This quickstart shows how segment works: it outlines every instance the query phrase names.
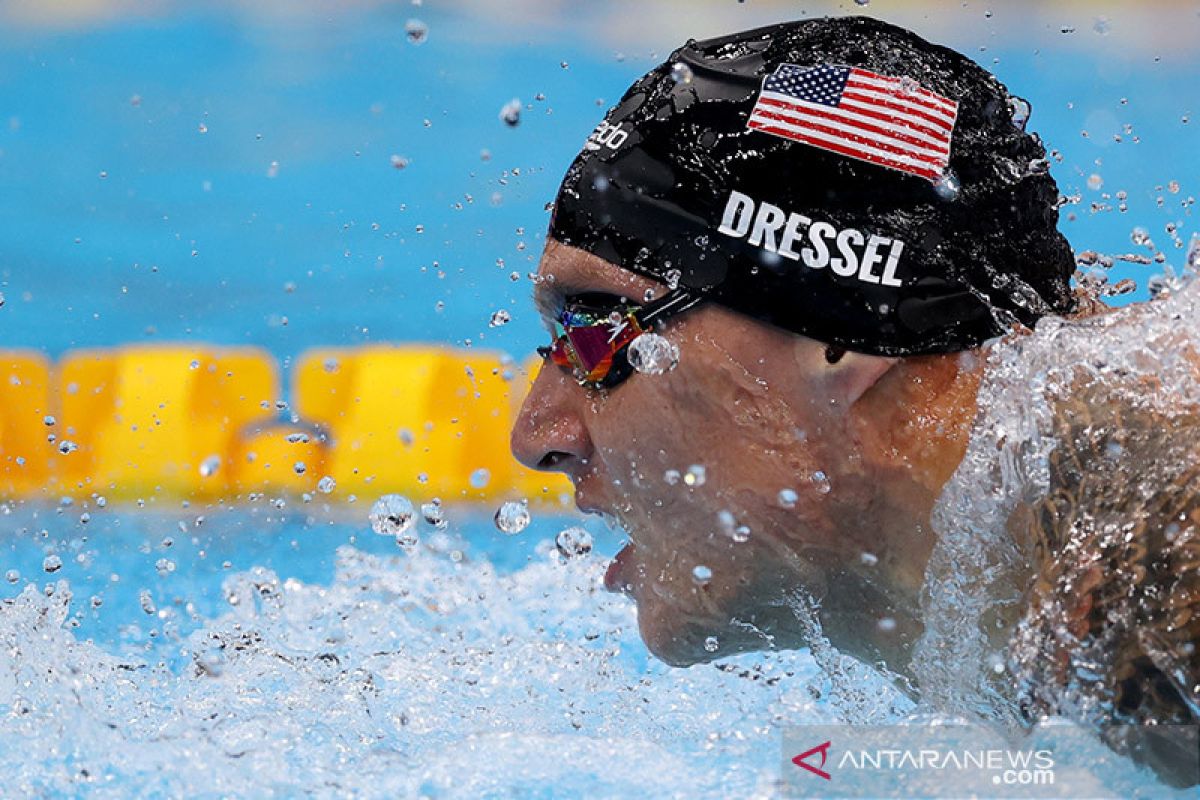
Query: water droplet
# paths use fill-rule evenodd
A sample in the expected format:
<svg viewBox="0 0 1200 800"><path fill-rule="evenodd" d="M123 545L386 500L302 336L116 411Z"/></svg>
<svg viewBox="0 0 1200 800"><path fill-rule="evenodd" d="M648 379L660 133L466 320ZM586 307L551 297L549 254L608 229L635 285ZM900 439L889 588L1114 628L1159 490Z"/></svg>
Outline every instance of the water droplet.
<svg viewBox="0 0 1200 800"><path fill-rule="evenodd" d="M334 490L336 486L336 482L331 476L324 476L318 481L317 488L321 493L328 494Z"/></svg>
<svg viewBox="0 0 1200 800"><path fill-rule="evenodd" d="M502 504L495 514L494 521L497 528L506 534L513 535L520 533L527 527L530 521L530 516L526 501L507 501Z"/></svg>
<svg viewBox="0 0 1200 800"><path fill-rule="evenodd" d="M479 489L485 488L490 483L490 472L485 468L481 468L472 472L469 478L469 482L472 488Z"/></svg>
<svg viewBox="0 0 1200 800"><path fill-rule="evenodd" d="M306 471L306 466L304 462L298 461L293 465L293 469L295 473L299 475L303 475Z"/></svg>
<svg viewBox="0 0 1200 800"><path fill-rule="evenodd" d="M393 168L399 170L405 169L410 163L407 157L396 154L392 154L390 157L390 163Z"/></svg>
<svg viewBox="0 0 1200 800"><path fill-rule="evenodd" d="M1193 234L1190 240L1186 260L1186 268L1194 273L1200 273L1200 234Z"/></svg>
<svg viewBox="0 0 1200 800"><path fill-rule="evenodd" d="M165 558L161 558L156 561L155 567L157 572L160 576L164 577L175 571L177 565L172 560Z"/></svg>
<svg viewBox="0 0 1200 800"><path fill-rule="evenodd" d="M719 642L716 636L707 636L704 641L704 647L707 652L716 652L719 648Z"/></svg>
<svg viewBox="0 0 1200 800"><path fill-rule="evenodd" d="M46 426L54 426L56 423L56 417L49 415L44 417L43 421Z"/></svg>
<svg viewBox="0 0 1200 800"><path fill-rule="evenodd" d="M508 323L511 319L511 313L504 309L499 309L492 314L488 326L493 328L502 326Z"/></svg>
<svg viewBox="0 0 1200 800"><path fill-rule="evenodd" d="M51 554L46 556L43 562L43 568L45 572L50 573L56 572L62 568L63 564L62 559L56 554Z"/></svg>
<svg viewBox="0 0 1200 800"><path fill-rule="evenodd" d="M878 565L878 557L873 553L865 551L860 554L860 561L863 565L872 567Z"/></svg>
<svg viewBox="0 0 1200 800"><path fill-rule="evenodd" d="M665 277L667 285L670 290L674 290L678 287L681 276L680 270L676 269L670 269L665 273Z"/></svg>
<svg viewBox="0 0 1200 800"><path fill-rule="evenodd" d="M684 483L688 486L702 486L706 481L706 467L698 464L689 466L683 477Z"/></svg>
<svg viewBox="0 0 1200 800"><path fill-rule="evenodd" d="M669 485L677 485L681 477L681 473L677 470L673 469L669 469L664 472L664 481Z"/></svg>
<svg viewBox="0 0 1200 800"><path fill-rule="evenodd" d="M878 620L877 627L880 632L887 633L895 632L896 627L896 622L894 618L888 617L883 617Z"/></svg>
<svg viewBox="0 0 1200 800"><path fill-rule="evenodd" d="M300 432L296 432L287 435L285 439L288 443L295 444L303 444L309 442L309 437L307 433Z"/></svg>
<svg viewBox="0 0 1200 800"><path fill-rule="evenodd" d="M651 332L646 332L637 337L629 346L628 353L629 363L642 374L658 375L675 368L679 359L679 348L662 336Z"/></svg>
<svg viewBox="0 0 1200 800"><path fill-rule="evenodd" d="M1136 245L1153 246L1151 238L1148 231L1142 227L1135 227L1131 232L1131 241Z"/></svg>
<svg viewBox="0 0 1200 800"><path fill-rule="evenodd" d="M1069 35L1074 33L1076 29L1072 26L1061 26L1060 32L1065 35Z"/></svg>
<svg viewBox="0 0 1200 800"><path fill-rule="evenodd" d="M1031 105L1024 99L1017 97L1009 97L1008 104L1012 124L1020 130L1024 131L1032 113Z"/></svg>
<svg viewBox="0 0 1200 800"><path fill-rule="evenodd" d="M708 567L704 565L696 565L692 571L692 578L695 583L702 586L708 584L712 578L712 570Z"/></svg>
<svg viewBox="0 0 1200 800"><path fill-rule="evenodd" d="M958 198L960 191L960 184L954 173L948 172L939 177L934 183L934 189L939 198L948 202L953 202Z"/></svg>
<svg viewBox="0 0 1200 800"><path fill-rule="evenodd" d="M854 0L855 4L859 6L864 6L862 7L869 6L870 0Z"/></svg>
<svg viewBox="0 0 1200 800"><path fill-rule="evenodd" d="M144 613L148 615L154 615L157 610L150 591L146 589L142 589L139 593L139 599L140 605Z"/></svg>
<svg viewBox="0 0 1200 800"><path fill-rule="evenodd" d="M555 539L555 544L558 551L564 558L576 558L590 553L593 546L593 540L591 534L583 528L577 527L570 527L558 533Z"/></svg>
<svg viewBox="0 0 1200 800"><path fill-rule="evenodd" d="M795 508L798 498L798 494L793 489L785 488L778 493L778 501L781 507L789 509Z"/></svg>
<svg viewBox="0 0 1200 800"><path fill-rule="evenodd" d="M58 449L61 454L66 455L78 450L78 445L72 441L68 440L63 440L59 445Z"/></svg>
<svg viewBox="0 0 1200 800"><path fill-rule="evenodd" d="M671 72L671 78L678 84L691 84L694 78L694 73L690 66L682 62L678 62L672 65Z"/></svg>
<svg viewBox="0 0 1200 800"><path fill-rule="evenodd" d="M1087 185L1090 190L1095 191L1099 191L1103 186L1103 178L1098 174L1092 173L1087 180Z"/></svg>
<svg viewBox="0 0 1200 800"><path fill-rule="evenodd" d="M421 510L423 518L426 523L439 529L443 529L447 527L447 523L445 519L444 512L440 499L435 498L428 502L421 505Z"/></svg>
<svg viewBox="0 0 1200 800"><path fill-rule="evenodd" d="M13 584L17 583L20 579L20 574L18 570L14 569L10 569L5 573L5 577L8 583Z"/></svg>
<svg viewBox="0 0 1200 800"><path fill-rule="evenodd" d="M419 19L409 19L405 25L405 32L407 40L412 44L419 45L425 42L428 37L428 25Z"/></svg>
<svg viewBox="0 0 1200 800"><path fill-rule="evenodd" d="M520 124L521 104L520 99L514 98L503 106L499 113L499 119L511 127L515 127Z"/></svg>
<svg viewBox="0 0 1200 800"><path fill-rule="evenodd" d="M219 456L215 455L211 455L203 460L199 467L199 474L203 477L209 477L215 474L220 469L221 460Z"/></svg>
<svg viewBox="0 0 1200 800"><path fill-rule="evenodd" d="M372 529L377 535L399 537L411 528L415 521L415 511L411 502L405 497L394 494L388 494L379 498L372 506L369 513L369 518Z"/></svg>
<svg viewBox="0 0 1200 800"><path fill-rule="evenodd" d="M198 132L201 134L205 134L208 132L208 128L206 124L202 122L198 126Z"/></svg>
<svg viewBox="0 0 1200 800"><path fill-rule="evenodd" d="M819 494L828 494L831 490L831 484L826 474L819 470L812 473L811 480Z"/></svg>
<svg viewBox="0 0 1200 800"><path fill-rule="evenodd" d="M1095 32L1101 35L1107 35L1111 30L1111 24L1108 18L1104 16L1096 18L1093 28Z"/></svg>

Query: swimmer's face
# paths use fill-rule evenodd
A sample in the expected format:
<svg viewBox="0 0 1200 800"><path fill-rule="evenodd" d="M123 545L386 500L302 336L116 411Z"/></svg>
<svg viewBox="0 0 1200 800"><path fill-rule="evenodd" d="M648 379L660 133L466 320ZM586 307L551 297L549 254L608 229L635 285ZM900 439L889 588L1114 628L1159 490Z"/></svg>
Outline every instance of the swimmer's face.
<svg viewBox="0 0 1200 800"><path fill-rule="evenodd" d="M641 635L651 651L670 664L689 664L744 650L802 645L794 615L782 602L789 591L801 587L824 599L833 585L850 606L866 597L857 574L864 552L879 552L875 529L860 523L870 498L869 479L860 468L859 440L846 412L846 373L826 362L824 345L761 323L712 303L703 303L656 328L679 348L679 366L661 375L636 373L610 391L587 389L554 363L543 364L512 433L513 452L528 467L565 473L573 482L579 509L616 517L631 540L609 569L605 584L636 599ZM642 304L648 291L661 298L667 287L572 247L550 242L540 264L534 298L544 316L551 320L566 296L601 292Z"/></svg>

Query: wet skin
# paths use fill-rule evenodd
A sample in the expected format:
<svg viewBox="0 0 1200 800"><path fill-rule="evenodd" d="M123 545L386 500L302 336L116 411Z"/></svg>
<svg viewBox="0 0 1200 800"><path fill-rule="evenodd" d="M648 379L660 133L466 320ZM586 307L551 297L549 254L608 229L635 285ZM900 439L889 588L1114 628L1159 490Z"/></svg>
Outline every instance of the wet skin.
<svg viewBox="0 0 1200 800"><path fill-rule="evenodd" d="M653 654L674 665L687 665L746 650L801 647L807 644L789 600L800 592L819 603L822 630L839 649L904 673L911 648L922 629L917 613L924 570L933 541L928 514L939 491L963 456L982 364L974 353L895 360L850 353L831 365L823 343L770 326L710 302L663 323L657 330L680 348L679 366L661 375L636 374L610 391L582 388L568 371L549 363L542 366L512 432L513 453L530 468L564 473L572 480L580 510L614 516L631 540L610 570L606 584L636 600L641 636ZM666 287L580 250L550 241L540 263L534 301L549 320L567 295L598 291L641 303L648 290L661 297ZM668 470L684 473L693 463L706 467L704 483L669 482ZM732 535L724 511L749 529L748 537ZM793 489L798 498L792 508L778 498L782 489ZM712 572L710 581L696 581L694 569L703 566Z"/></svg>

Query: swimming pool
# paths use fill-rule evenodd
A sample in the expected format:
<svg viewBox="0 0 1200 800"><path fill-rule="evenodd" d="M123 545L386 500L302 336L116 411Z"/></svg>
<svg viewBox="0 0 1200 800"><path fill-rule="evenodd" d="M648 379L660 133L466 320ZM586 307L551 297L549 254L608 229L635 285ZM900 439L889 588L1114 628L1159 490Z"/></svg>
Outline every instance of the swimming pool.
<svg viewBox="0 0 1200 800"><path fill-rule="evenodd" d="M0 505L0 597L12 600L1 613L0 758L12 796L296 796L777 796L780 729L790 724L901 719L911 705L868 668L844 661L825 674L809 652L738 656L711 666L672 670L645 653L631 603L600 590L604 563L621 536L550 501L520 534L504 535L491 520L500 495L483 504L446 502L447 528L417 522L421 544L410 552L370 530L369 509L378 493L188 499L165 492L107 502L69 487L47 498ZM647 9L629 4L579 9L551 4L364 4L351 9L165 5L152 14L105 6L101 17L29 18L38 10L8 4L0 51L0 213L17 223L0 227L3 346L34 348L60 361L76 348L165 341L260 346L289 378L310 349L404 340L510 352L519 362L544 337L526 297L558 175L615 94L680 40L795 14L785 3ZM1172 6L1094 14L1065 6L968 7L938 20L921 4L893 9L878 1L871 8L972 54L1034 103L1033 126L1063 157L1050 165L1067 197L1063 229L1077 249L1148 259L1117 261L1109 279L1135 278L1138 290L1117 300L1147 297L1154 252L1130 240L1143 227L1178 270L1191 231L1198 158L1194 145L1195 13ZM1162 789L1147 774L1116 775L1113 757L1097 745L1095 789L1153 796ZM565 559L552 545L556 534L583 525L595 540L591 554ZM517 127L497 119L513 96L523 103ZM270 399L296 405L292 382ZM490 325L501 308L512 322Z"/></svg>

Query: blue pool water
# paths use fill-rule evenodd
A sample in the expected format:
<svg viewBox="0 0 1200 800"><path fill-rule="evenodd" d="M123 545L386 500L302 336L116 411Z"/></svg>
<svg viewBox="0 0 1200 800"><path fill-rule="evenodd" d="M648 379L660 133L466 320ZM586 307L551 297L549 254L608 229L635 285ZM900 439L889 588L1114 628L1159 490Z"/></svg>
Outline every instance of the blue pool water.
<svg viewBox="0 0 1200 800"><path fill-rule="evenodd" d="M632 6L454 5L369 4L338 11L301 4L294 9L169 4L161 13L33 25L14 13L0 29L0 212L0 285L5 346L33 346L55 355L70 347L162 340L263 344L284 359L310 347L390 339L482 344L524 355L541 340L524 277L535 265L557 181L585 136L627 84L687 37L788 18L798 12L787 3L711 4L672 14L668 4L644 12L663 24L651 35ZM1062 227L1077 248L1117 254L1131 251L1130 230L1144 226L1177 268L1182 257L1164 230L1176 221L1186 242L1200 164L1194 89L1200 75L1194 11L1167 6L1114 16L1106 28L1084 8L1042 10L1018 3L991 10L967 6L950 15L922 13L923 7L872 7L975 57L1034 105L1031 125L1063 159L1051 166L1064 194L1081 198ZM1118 264L1112 278L1135 277L1142 299L1154 267ZM497 112L514 97L527 105L516 128L501 123ZM427 41L411 45L404 32L410 17L428 25ZM488 329L491 313L502 306L514 313L509 326ZM1119 190L1127 193L1125 214L1117 211ZM402 171L391 166L393 154L408 160ZM817 4L803 13L838 10Z"/></svg>
<svg viewBox="0 0 1200 800"><path fill-rule="evenodd" d="M353 505L257 501L201 508L158 497L142 508L75 497L70 505L0 505L0 601L0 716L0 796L611 796L776 796L780 726L802 722L899 719L911 709L876 673L847 663L824 675L808 652L740 656L717 665L671 670L645 653L631 602L599 590L604 563L621 537L564 509L536 512L530 528L511 538L495 530L491 508L450 507L447 533L422 528L422 546L409 555L367 525L368 497ZM33 347L56 357L70 348L181 340L266 346L285 364L308 347L409 340L500 348L524 356L543 336L527 299L556 182L584 137L625 86L684 39L795 16L795 3L426 3L161 4L146 12L115 4L0 4L0 329L4 347ZM973 55L1034 105L1031 126L1063 156L1051 168L1067 196L1062 228L1078 249L1146 254L1129 240L1134 227L1145 228L1174 267L1192 231L1200 152L1196 146L1197 17L1191 8L1149 5L1115 15L1106 29L1087 8L1050 4L924 6L876 1L870 8ZM1157 797L1154 779L1114 767L1103 750L1095 752L1097 790ZM563 562L549 541L568 525L585 525L595 537L591 556ZM1159 265L1117 264L1111 279L1135 278L1140 300ZM497 114L514 97L524 104L520 125L508 127ZM428 41L413 45L404 32L411 17L428 25ZM513 322L489 329L492 312L508 308ZM833 3L803 9L845 12Z"/></svg>

